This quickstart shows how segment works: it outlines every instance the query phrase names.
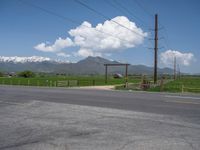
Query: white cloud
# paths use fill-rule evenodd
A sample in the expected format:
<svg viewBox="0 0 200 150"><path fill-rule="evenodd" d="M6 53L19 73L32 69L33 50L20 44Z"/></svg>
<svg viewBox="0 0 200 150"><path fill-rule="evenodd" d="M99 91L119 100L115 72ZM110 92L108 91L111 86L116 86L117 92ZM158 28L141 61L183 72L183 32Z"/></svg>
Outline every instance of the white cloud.
<svg viewBox="0 0 200 150"><path fill-rule="evenodd" d="M117 51L121 51L127 48L135 47L136 46L142 43L144 39L147 35L147 33L143 32L142 29L138 28L135 23L130 21L129 19L124 16L119 16L112 19L112 21L110 20L105 21L103 24L99 24L95 27L91 27L93 26L88 22L83 22L80 26L75 29L70 30L69 33L74 39L74 41L75 45L80 46L79 54L84 54L81 56L85 57L86 52L92 56L95 54L100 54L113 53ZM127 29L113 22L113 21L117 22L122 25L125 26L131 30Z"/></svg>
<svg viewBox="0 0 200 150"><path fill-rule="evenodd" d="M34 48L37 50L45 52L55 52L55 53L59 52L65 48L68 47L73 46L73 43L71 39L69 38L63 39L59 37L52 46L51 44L50 46L49 42L47 43L41 43L35 46Z"/></svg>
<svg viewBox="0 0 200 150"><path fill-rule="evenodd" d="M145 37L147 37L147 33L142 30L141 28L137 27L135 23L130 21L127 17L123 16L117 16L111 20L107 20L103 23L99 23L94 27L92 27L91 23L85 21L79 26L74 29L69 30L69 35L71 36L71 40L70 38L63 39L61 38L57 39L53 45L50 45L46 43L42 43L35 46L35 49L45 52L48 52L63 53L62 49L66 48L67 47L75 46L79 47L79 49L75 54L79 56L85 57L90 56L100 56L117 52L122 51L128 48L132 48L138 45L143 43ZM125 26L131 30L129 30L121 26ZM116 22L120 24L118 24L114 23Z"/></svg>
<svg viewBox="0 0 200 150"><path fill-rule="evenodd" d="M183 53L179 51L173 50L168 50L166 51L162 53L161 52L160 59L161 61L164 65L168 66L173 64L174 62L174 57L176 57L176 60L178 64L185 66L189 66L192 62L194 59L194 55L191 53Z"/></svg>
<svg viewBox="0 0 200 150"><path fill-rule="evenodd" d="M57 56L64 57L70 57L70 55L63 52L59 52L58 54L57 52Z"/></svg>
<svg viewBox="0 0 200 150"><path fill-rule="evenodd" d="M81 49L76 53L74 54L77 56L85 57L92 56L102 56L102 54L98 52L95 52L89 49L83 49L85 48Z"/></svg>

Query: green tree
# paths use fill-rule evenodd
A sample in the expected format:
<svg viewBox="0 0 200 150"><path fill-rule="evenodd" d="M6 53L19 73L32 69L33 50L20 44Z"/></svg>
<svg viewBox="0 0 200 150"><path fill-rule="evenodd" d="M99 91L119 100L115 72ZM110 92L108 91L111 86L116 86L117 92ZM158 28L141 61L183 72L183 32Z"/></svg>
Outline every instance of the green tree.
<svg viewBox="0 0 200 150"><path fill-rule="evenodd" d="M28 78L35 77L35 73L31 71L27 70L22 72L21 72L17 75L20 77Z"/></svg>

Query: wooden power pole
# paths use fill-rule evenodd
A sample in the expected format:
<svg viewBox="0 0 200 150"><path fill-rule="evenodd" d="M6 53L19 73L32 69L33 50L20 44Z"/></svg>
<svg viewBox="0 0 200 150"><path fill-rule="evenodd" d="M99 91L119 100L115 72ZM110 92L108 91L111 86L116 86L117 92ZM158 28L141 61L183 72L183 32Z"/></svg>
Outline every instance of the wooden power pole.
<svg viewBox="0 0 200 150"><path fill-rule="evenodd" d="M174 80L176 80L176 56L174 56Z"/></svg>
<svg viewBox="0 0 200 150"><path fill-rule="evenodd" d="M154 42L155 45L154 50L154 84L158 83L157 82L157 58L158 44L158 16L159 15L155 14L155 36L154 40L155 44Z"/></svg>

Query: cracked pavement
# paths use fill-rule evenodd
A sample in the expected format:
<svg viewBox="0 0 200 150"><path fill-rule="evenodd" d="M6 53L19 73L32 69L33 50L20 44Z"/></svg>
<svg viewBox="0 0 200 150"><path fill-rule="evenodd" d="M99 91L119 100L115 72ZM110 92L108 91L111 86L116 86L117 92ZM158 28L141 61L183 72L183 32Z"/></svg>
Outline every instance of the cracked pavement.
<svg viewBox="0 0 200 150"><path fill-rule="evenodd" d="M0 150L90 150L170 150L200 150L200 99L199 95L179 95L163 93L122 92L116 91L87 90L79 89L44 88L26 87L18 87L0 86Z"/></svg>
<svg viewBox="0 0 200 150"><path fill-rule="evenodd" d="M146 150L170 150L174 149L179 150L190 150L194 149L198 150L200 147L200 125L198 124L188 122L180 117L178 117L167 115L160 115L156 114L106 108L56 103L51 102L29 101L30 102L15 104L1 103L0 108L0 150L42 150L46 149L51 150L75 150L79 149L86 150Z"/></svg>

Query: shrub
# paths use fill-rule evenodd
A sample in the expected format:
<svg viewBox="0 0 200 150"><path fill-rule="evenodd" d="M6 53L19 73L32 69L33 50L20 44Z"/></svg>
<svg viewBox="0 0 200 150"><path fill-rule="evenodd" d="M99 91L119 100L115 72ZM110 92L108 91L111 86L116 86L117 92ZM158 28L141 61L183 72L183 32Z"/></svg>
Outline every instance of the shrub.
<svg viewBox="0 0 200 150"><path fill-rule="evenodd" d="M0 77L3 77L4 75L1 71L0 73Z"/></svg>
<svg viewBox="0 0 200 150"><path fill-rule="evenodd" d="M17 76L27 78L35 77L35 73L31 71L27 70L28 71L24 71L17 74L19 75Z"/></svg>

